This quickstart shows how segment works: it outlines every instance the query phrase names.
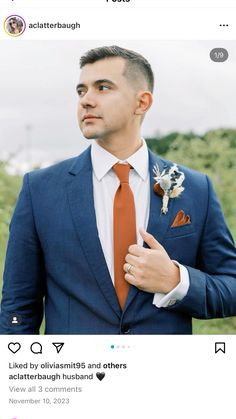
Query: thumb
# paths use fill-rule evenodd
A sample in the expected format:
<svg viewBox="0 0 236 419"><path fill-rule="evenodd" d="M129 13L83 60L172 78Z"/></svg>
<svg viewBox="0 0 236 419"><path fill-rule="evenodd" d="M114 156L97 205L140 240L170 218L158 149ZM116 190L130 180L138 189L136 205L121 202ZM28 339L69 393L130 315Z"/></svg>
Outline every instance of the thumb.
<svg viewBox="0 0 236 419"><path fill-rule="evenodd" d="M143 239L144 242L152 249L162 249L162 247L160 243L149 233L142 228L140 228L139 231L140 234Z"/></svg>

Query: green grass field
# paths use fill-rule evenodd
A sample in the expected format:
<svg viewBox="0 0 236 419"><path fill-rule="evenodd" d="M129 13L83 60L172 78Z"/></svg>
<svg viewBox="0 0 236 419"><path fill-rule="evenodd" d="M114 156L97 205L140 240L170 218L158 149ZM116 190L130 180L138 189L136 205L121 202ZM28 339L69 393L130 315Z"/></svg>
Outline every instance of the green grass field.
<svg viewBox="0 0 236 419"><path fill-rule="evenodd" d="M222 334L227 335L236 334L236 317L230 317L230 318L207 320L205 320L193 319L193 334L198 335L203 335L207 334L211 335L218 334Z"/></svg>

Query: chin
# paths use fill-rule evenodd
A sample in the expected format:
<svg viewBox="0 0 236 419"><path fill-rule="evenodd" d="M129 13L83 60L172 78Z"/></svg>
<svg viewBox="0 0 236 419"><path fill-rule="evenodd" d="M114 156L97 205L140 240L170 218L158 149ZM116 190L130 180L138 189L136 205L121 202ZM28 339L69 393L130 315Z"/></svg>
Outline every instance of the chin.
<svg viewBox="0 0 236 419"><path fill-rule="evenodd" d="M93 139L97 138L97 134L96 133L89 130L83 130L82 132L84 137L87 139Z"/></svg>
<svg viewBox="0 0 236 419"><path fill-rule="evenodd" d="M93 130L88 129L84 129L82 132L84 137L87 139L100 139L104 137L104 133Z"/></svg>
<svg viewBox="0 0 236 419"><path fill-rule="evenodd" d="M93 135L83 134L84 138L89 139L87 140L91 140L95 138Z"/></svg>

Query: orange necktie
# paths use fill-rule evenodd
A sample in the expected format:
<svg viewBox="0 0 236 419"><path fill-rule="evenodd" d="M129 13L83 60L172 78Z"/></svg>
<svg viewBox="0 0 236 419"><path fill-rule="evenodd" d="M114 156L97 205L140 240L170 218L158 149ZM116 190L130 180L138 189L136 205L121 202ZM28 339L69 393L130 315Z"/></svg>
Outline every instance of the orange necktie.
<svg viewBox="0 0 236 419"><path fill-rule="evenodd" d="M131 166L128 164L122 164L118 163L113 166L113 169L120 180L120 184L115 194L113 212L113 229L114 251L114 276L115 288L120 306L123 310L128 293L130 285L124 278L125 273L123 269L125 261L125 256L127 255L129 246L136 243L136 224L135 207L133 194L129 184L129 173Z"/></svg>

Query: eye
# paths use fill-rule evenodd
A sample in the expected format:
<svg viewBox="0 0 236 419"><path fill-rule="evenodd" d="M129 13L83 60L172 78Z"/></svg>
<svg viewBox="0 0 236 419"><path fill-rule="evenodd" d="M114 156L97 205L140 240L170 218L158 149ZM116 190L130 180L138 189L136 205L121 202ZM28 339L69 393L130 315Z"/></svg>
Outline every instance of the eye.
<svg viewBox="0 0 236 419"><path fill-rule="evenodd" d="M81 89L77 89L77 93L79 97L83 97L86 92L84 91L86 90Z"/></svg>
<svg viewBox="0 0 236 419"><path fill-rule="evenodd" d="M109 86L105 85L100 85L99 88L100 92L101 91L109 90L111 88Z"/></svg>

